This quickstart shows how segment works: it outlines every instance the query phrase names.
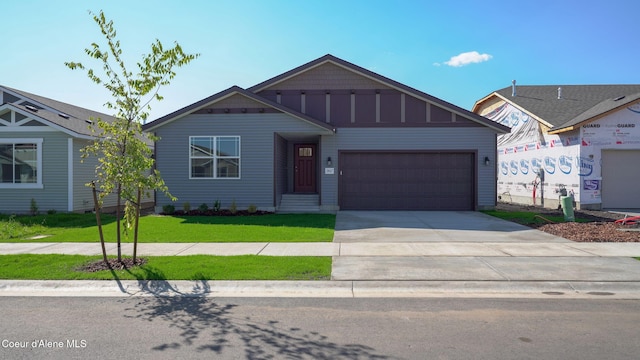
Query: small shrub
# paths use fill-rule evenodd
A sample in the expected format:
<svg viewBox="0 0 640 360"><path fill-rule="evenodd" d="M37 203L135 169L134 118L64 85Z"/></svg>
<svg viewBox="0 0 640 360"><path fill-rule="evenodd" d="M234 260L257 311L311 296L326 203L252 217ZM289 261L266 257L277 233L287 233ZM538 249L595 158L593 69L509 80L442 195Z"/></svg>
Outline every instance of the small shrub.
<svg viewBox="0 0 640 360"><path fill-rule="evenodd" d="M199 207L199 209L201 212L205 212L209 209L207 204L206 203L202 203Z"/></svg>
<svg viewBox="0 0 640 360"><path fill-rule="evenodd" d="M213 210L216 212L220 211L221 205L221 204L220 200L216 200L213 205Z"/></svg>
<svg viewBox="0 0 640 360"><path fill-rule="evenodd" d="M183 209L185 212L189 212L191 209L190 203L189 202L185 202L183 205Z"/></svg>
<svg viewBox="0 0 640 360"><path fill-rule="evenodd" d="M47 211L47 214L50 215L55 215L57 212L57 210L53 209L51 209Z"/></svg>
<svg viewBox="0 0 640 360"><path fill-rule="evenodd" d="M237 205L235 199L231 202L231 204L229 210L231 214L236 214L238 210L237 207Z"/></svg>
<svg viewBox="0 0 640 360"><path fill-rule="evenodd" d="M171 204L167 204L162 207L163 209L163 213L169 215L173 214L175 211L175 206Z"/></svg>
<svg viewBox="0 0 640 360"><path fill-rule="evenodd" d="M247 212L250 214L255 214L257 211L257 206L253 204L250 204L247 209Z"/></svg>
<svg viewBox="0 0 640 360"><path fill-rule="evenodd" d="M34 216L37 215L38 215L38 207L36 202L34 198L32 198L30 202L30 214Z"/></svg>
<svg viewBox="0 0 640 360"><path fill-rule="evenodd" d="M15 215L11 215L7 220L0 221L0 236L4 238L9 238L9 239L22 237L27 233L28 227L22 224L15 220Z"/></svg>

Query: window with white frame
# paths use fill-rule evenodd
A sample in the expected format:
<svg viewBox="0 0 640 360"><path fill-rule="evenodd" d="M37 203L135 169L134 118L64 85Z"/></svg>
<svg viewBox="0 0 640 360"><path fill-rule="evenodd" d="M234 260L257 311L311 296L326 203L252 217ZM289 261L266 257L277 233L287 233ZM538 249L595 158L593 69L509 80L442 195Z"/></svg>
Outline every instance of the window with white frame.
<svg viewBox="0 0 640 360"><path fill-rule="evenodd" d="M42 139L0 139L0 188L28 188L41 187L42 183L42 177L41 173L42 165Z"/></svg>
<svg viewBox="0 0 640 360"><path fill-rule="evenodd" d="M190 136L190 178L194 179L199 178L219 179L224 178L232 178L236 179L240 178L240 136Z"/></svg>

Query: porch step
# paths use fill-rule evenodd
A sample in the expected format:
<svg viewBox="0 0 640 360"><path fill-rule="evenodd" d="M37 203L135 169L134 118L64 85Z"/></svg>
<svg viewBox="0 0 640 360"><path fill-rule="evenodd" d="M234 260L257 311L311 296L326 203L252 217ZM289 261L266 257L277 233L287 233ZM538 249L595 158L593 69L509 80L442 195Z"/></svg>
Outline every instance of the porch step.
<svg viewBox="0 0 640 360"><path fill-rule="evenodd" d="M318 212L320 211L319 200L319 194L283 194L281 200L280 205L277 210L278 213L295 213Z"/></svg>

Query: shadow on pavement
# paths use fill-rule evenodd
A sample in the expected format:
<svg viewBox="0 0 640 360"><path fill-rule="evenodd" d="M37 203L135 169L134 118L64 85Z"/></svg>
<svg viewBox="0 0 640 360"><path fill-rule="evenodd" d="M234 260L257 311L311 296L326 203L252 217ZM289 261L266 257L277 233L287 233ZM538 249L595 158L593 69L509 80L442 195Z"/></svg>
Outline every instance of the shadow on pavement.
<svg viewBox="0 0 640 360"><path fill-rule="evenodd" d="M244 351L244 358L251 359L294 358L325 359L341 358L348 359L389 359L393 357L378 354L372 347L355 344L340 344L330 341L326 336L314 331L306 331L300 328L284 327L276 319L266 322L253 320L249 317L234 314L235 304L220 304L205 295L211 292L210 286L206 280L198 280L190 293L186 297L166 281L140 282L141 290L154 295L149 297L142 297L131 307L125 309L125 317L152 322L157 326L164 324L179 330L179 339L172 342L162 342L151 346L151 350L158 351L183 350L189 349L205 353L221 354L226 351L226 355L233 353L235 357Z"/></svg>

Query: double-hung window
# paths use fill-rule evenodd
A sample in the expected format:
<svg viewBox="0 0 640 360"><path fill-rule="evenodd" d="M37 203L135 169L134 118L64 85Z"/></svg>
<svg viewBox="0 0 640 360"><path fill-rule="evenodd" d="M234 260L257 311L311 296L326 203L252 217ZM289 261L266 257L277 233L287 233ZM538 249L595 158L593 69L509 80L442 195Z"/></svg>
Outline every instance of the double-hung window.
<svg viewBox="0 0 640 360"><path fill-rule="evenodd" d="M0 139L0 188L42 188L42 176L41 172L42 166L42 139Z"/></svg>
<svg viewBox="0 0 640 360"><path fill-rule="evenodd" d="M227 178L236 179L240 178L240 136L190 136L190 178L194 179L198 178L219 179Z"/></svg>

